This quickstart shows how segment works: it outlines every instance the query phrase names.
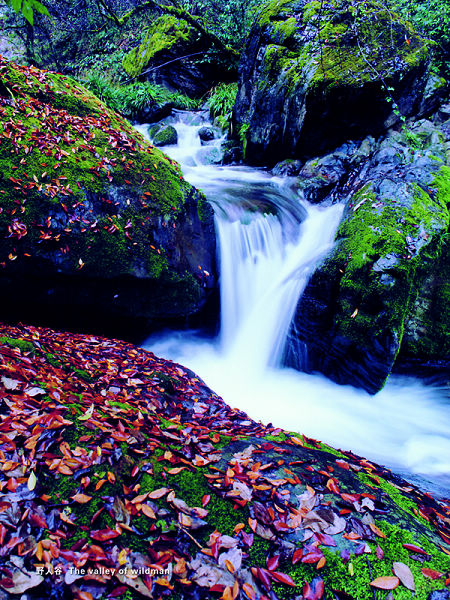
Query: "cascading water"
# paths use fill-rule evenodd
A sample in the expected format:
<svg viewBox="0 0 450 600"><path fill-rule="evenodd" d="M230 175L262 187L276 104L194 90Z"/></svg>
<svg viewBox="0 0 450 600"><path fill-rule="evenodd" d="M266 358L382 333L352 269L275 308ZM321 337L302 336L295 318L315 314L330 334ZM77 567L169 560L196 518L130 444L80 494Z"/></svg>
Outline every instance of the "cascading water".
<svg viewBox="0 0 450 600"><path fill-rule="evenodd" d="M298 230L298 239L291 241L284 240L282 223L276 215L254 215L248 224L219 217L217 221L221 254L221 339L224 352L241 367L245 366L247 374L251 371L258 375L268 366L279 366L290 324L299 298L315 265L331 247L342 212L342 207L335 206L324 209L309 206L306 210L306 217Z"/></svg>
<svg viewBox="0 0 450 600"><path fill-rule="evenodd" d="M342 213L342 206L320 207L302 203L290 186L289 180L271 177L263 171L244 167L225 167L203 164L209 148L220 145L218 140L202 147L197 131L206 121L204 116L193 119L192 114L180 112L171 120L179 135L178 145L164 148L168 155L180 162L187 180L204 191L215 210L221 269L221 334L218 340L207 339L196 332L175 332L149 340L145 345L158 355L174 360L194 370L232 406L245 410L251 417L287 429L301 432L340 448L349 449L386 465L438 495L448 495L450 484L450 406L444 390L428 386L411 378L391 378L383 390L373 397L361 390L335 384L320 375L309 375L279 366L287 331L298 300L314 268L330 248ZM145 135L147 125L138 127Z"/></svg>

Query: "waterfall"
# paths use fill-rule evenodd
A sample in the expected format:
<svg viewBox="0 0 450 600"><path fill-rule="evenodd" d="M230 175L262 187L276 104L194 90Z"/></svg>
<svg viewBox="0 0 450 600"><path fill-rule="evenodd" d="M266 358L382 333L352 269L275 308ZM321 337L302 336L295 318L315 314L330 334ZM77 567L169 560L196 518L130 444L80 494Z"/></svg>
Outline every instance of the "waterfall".
<svg viewBox="0 0 450 600"><path fill-rule="evenodd" d="M297 239L290 241L284 240L282 222L274 215L250 215L250 221L245 224L238 220L230 221L223 217L216 218L220 250L221 296L221 332L223 349L236 364L243 365L255 371L262 371L268 366L274 367L280 364L289 327L299 298L315 266L331 247L342 213L341 205L324 208L306 206L307 217L299 227Z"/></svg>
<svg viewBox="0 0 450 600"><path fill-rule="evenodd" d="M144 346L160 356L174 360L192 369L229 404L246 411L252 418L312 437L387 465L422 487L438 495L446 496L450 484L450 407L444 390L426 385L412 378L391 377L383 390L372 397L362 390L338 385L317 374L307 374L279 366L290 322L299 299L313 270L330 249L342 214L342 206L316 206L302 201L295 189L295 181L273 177L262 169L205 164L208 148L221 145L218 139L202 146L198 136L199 127L208 123L205 116L179 112L171 120L178 133L178 145L164 148L165 152L180 162L186 179L204 192L215 210L217 235L220 254L221 334L213 341L200 332L172 332L149 339ZM147 125L138 128L146 135Z"/></svg>

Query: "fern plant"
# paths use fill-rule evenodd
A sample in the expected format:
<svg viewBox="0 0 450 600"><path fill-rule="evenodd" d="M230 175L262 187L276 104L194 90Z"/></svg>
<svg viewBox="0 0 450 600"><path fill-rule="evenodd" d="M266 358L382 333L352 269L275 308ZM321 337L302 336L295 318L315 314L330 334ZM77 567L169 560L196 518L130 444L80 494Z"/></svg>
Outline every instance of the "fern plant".
<svg viewBox="0 0 450 600"><path fill-rule="evenodd" d="M216 123L221 129L231 131L232 125L232 112L236 99L237 91L238 87L236 82L230 84L220 83L214 88L207 102L207 105L211 115L214 119Z"/></svg>

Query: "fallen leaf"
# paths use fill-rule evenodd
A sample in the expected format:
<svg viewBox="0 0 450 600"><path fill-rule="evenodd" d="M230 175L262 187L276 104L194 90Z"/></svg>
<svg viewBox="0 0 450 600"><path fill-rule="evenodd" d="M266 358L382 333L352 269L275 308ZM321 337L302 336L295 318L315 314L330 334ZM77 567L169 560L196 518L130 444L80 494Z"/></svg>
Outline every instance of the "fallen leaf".
<svg viewBox="0 0 450 600"><path fill-rule="evenodd" d="M394 589L398 586L400 582L398 577L394 576L383 576L377 578L370 582L370 585L378 589L390 590Z"/></svg>
<svg viewBox="0 0 450 600"><path fill-rule="evenodd" d="M413 575L409 567L405 564L401 562L393 562L393 573L400 579L401 583L411 591L415 592L415 584Z"/></svg>

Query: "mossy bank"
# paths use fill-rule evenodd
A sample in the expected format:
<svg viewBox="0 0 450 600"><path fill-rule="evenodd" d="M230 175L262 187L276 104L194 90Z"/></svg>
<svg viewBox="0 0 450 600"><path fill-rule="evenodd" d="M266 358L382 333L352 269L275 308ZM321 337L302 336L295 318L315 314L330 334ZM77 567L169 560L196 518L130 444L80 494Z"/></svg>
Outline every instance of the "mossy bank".
<svg viewBox="0 0 450 600"><path fill-rule="evenodd" d="M198 311L206 301L209 289L214 286L215 241L212 214L204 197L184 180L178 165L148 143L123 119L100 102L96 97L67 77L31 68L17 66L1 58L0 117L2 130L0 138L0 278L10 286L10 295L6 301L11 311L28 304L28 310L67 313L84 311L92 314L93 320L107 313L112 316L131 314L144 322L167 317L185 317ZM35 305L31 307L28 299L31 294Z"/></svg>
<svg viewBox="0 0 450 600"><path fill-rule="evenodd" d="M229 407L191 372L130 344L99 337L67 334L35 327L0 326L0 392L5 398L0 433L2 500L6 507L2 514L3 558L10 577L0 581L4 598L13 598L20 585L26 585L29 600L43 599L50 589L63 597L85 597L95 588L99 598L231 598L263 600L275 593L278 598L307 597L308 588L317 590L317 599L338 597L355 600L374 600L372 583L380 577L392 577L394 600L409 599L412 579L417 600L430 600L432 592L444 591L450 565L448 508L380 466L346 451L337 451L313 439L252 421L245 413ZM392 573L399 561L410 575L409 588Z"/></svg>
<svg viewBox="0 0 450 600"><path fill-rule="evenodd" d="M393 369L408 372L407 365L414 365L414 373L438 376L442 382L448 381L450 324L445 297L448 292L448 246L450 187L450 169L446 152L450 121L439 123L423 120L411 123L401 131L394 131L377 141L370 137L360 144L347 144L347 155L342 148L329 155L307 163L300 172L299 185L303 193L326 202L334 201L338 198L346 202L345 214L335 237L335 248L313 275L299 303L290 336L289 362L295 365L298 340L308 347L307 369L321 371L336 381L363 387L371 393L379 391ZM352 174L350 178L344 174L346 169Z"/></svg>

